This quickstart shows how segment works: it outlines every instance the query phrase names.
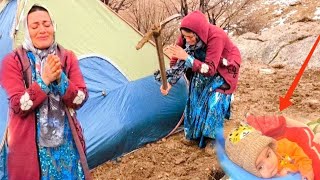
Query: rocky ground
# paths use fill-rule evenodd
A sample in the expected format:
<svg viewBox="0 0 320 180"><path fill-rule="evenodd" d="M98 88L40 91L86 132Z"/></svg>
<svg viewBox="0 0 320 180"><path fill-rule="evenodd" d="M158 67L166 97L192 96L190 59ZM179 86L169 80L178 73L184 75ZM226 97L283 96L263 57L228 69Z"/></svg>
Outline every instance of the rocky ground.
<svg viewBox="0 0 320 180"><path fill-rule="evenodd" d="M272 67L271 66L251 61L245 61L241 68L241 74L239 84L232 107L232 118L224 124L226 131L230 130L239 120L244 119L244 114L248 112L260 115L282 114L290 118L305 122L309 120L314 120L320 117L320 113L318 109L320 108L320 76L319 69L309 69L304 74L292 97L293 106L279 113L279 96L284 96L299 69L280 65ZM140 179L197 179L201 180L206 179L219 179L224 175L220 168L214 152L209 146L204 149L200 149L195 145L187 145L183 143L183 133L181 132L170 137L148 145L115 161L108 162L94 169L92 172L94 179L117 179L121 180Z"/></svg>

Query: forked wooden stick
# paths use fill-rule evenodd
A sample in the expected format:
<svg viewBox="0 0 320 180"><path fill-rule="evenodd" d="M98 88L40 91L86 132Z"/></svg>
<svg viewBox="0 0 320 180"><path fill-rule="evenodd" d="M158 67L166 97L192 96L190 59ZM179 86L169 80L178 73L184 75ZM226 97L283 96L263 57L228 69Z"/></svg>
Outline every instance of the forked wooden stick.
<svg viewBox="0 0 320 180"><path fill-rule="evenodd" d="M160 72L163 88L165 91L167 88L167 79L165 69L164 57L162 41L161 35L161 31L166 24L174 19L179 18L182 16L180 14L176 14L167 18L163 21L152 25L151 28L143 37L138 43L136 47L137 50L141 49L144 45L146 43L147 43L153 36L155 41L157 52L159 64Z"/></svg>

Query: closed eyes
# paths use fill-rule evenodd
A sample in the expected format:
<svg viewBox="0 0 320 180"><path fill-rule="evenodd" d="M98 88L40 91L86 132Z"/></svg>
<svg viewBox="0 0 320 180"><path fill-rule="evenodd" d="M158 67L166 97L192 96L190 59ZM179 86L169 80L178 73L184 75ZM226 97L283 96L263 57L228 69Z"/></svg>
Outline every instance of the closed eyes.
<svg viewBox="0 0 320 180"><path fill-rule="evenodd" d="M43 21L42 23L36 22L33 23L29 26L33 29L36 29L40 27L40 25L41 25L46 28L50 27L52 24L52 22L50 21Z"/></svg>

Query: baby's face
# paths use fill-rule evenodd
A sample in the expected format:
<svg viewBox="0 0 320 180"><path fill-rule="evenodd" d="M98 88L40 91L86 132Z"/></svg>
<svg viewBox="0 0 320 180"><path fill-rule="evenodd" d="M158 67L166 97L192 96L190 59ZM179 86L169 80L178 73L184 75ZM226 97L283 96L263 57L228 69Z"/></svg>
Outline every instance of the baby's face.
<svg viewBox="0 0 320 180"><path fill-rule="evenodd" d="M262 151L258 157L255 164L258 171L264 179L265 178L269 178L273 177L277 174L278 166L278 159L274 151L269 146L262 150Z"/></svg>

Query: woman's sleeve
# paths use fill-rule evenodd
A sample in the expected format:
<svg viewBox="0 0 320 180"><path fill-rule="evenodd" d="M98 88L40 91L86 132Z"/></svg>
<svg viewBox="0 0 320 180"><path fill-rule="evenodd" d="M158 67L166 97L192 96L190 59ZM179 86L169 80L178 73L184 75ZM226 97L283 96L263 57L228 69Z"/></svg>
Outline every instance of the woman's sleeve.
<svg viewBox="0 0 320 180"><path fill-rule="evenodd" d="M41 89L41 87L35 82L31 84L29 88L25 88L25 83L23 78L22 69L21 65L17 59L16 60L13 52L7 56L3 61L1 69L1 77L0 81L8 96L9 100L9 107L13 113L23 117L34 111L47 97L47 93Z"/></svg>
<svg viewBox="0 0 320 180"><path fill-rule="evenodd" d="M68 68L68 75L67 79L68 83L67 82L68 86L62 98L64 102L68 108L77 109L78 109L84 104L88 97L88 93L86 87L78 62L78 61L74 53L70 52L70 54L67 60L70 67L66 67Z"/></svg>
<svg viewBox="0 0 320 180"><path fill-rule="evenodd" d="M195 58L193 64L192 69L195 73L196 72L203 74L205 76L211 76L215 74L221 58L223 50L224 50L225 42L224 36L220 35L214 35L216 36L209 37L207 46L205 62L201 62L200 60L196 59Z"/></svg>
<svg viewBox="0 0 320 180"><path fill-rule="evenodd" d="M179 58L171 58L170 61L170 69L172 67L177 63L178 59Z"/></svg>

